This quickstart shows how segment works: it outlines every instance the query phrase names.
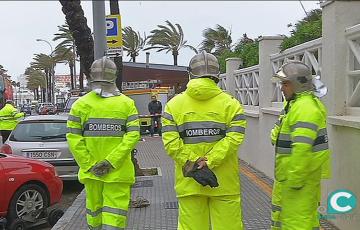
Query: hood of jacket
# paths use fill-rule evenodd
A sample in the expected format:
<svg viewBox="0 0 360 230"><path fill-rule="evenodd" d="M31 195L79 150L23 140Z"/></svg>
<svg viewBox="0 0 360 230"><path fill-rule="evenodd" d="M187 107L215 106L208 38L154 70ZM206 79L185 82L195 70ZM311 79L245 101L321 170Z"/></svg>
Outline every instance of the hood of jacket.
<svg viewBox="0 0 360 230"><path fill-rule="evenodd" d="M197 100L207 100L216 96L223 92L222 91L217 85L214 81L208 78L197 78L199 79L194 79L190 80L187 86L185 93L191 97Z"/></svg>

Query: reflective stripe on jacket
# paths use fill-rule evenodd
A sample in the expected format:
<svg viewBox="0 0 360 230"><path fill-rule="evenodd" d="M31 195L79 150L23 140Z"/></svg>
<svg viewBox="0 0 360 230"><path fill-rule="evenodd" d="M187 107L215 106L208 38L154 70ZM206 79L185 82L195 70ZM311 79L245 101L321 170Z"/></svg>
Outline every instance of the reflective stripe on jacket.
<svg viewBox="0 0 360 230"><path fill-rule="evenodd" d="M214 196L221 195L234 195L240 193L239 177L238 148L244 139L245 133L246 122L243 110L238 100L221 91L211 79L203 78L190 80L188 84L185 93L178 95L166 104L165 110L162 119L162 135L165 148L168 154L175 162L176 183L175 187L178 197L199 194ZM188 159L194 161L204 156L208 159L207 163L216 175L220 186L216 188L204 187L200 185L191 178L183 177L182 171L182 167Z"/></svg>
<svg viewBox="0 0 360 230"><path fill-rule="evenodd" d="M15 107L10 104L6 104L0 111L0 130L12 130L15 128L19 121L19 119L24 117L24 113L20 112L20 114Z"/></svg>
<svg viewBox="0 0 360 230"><path fill-rule="evenodd" d="M292 187L299 187L303 186L306 180L325 178L330 178L330 153L328 144L328 140L326 128L326 118L327 116L326 109L322 102L310 92L305 92L297 95L295 99L289 102L290 103L288 112L282 117L281 122L274 127L279 130L275 146L276 157L275 164L275 177L277 181L288 181L288 185Z"/></svg>
<svg viewBox="0 0 360 230"><path fill-rule="evenodd" d="M135 178L134 167L131 158L131 152L140 138L138 113L133 100L124 95L122 95L106 98L99 97L95 92L90 92L76 101L72 107L69 115L67 124L68 128L67 139L71 151L80 167L79 176L80 181L86 178L101 180L108 182L120 182L133 183ZM97 177L87 171L98 162L105 159L108 160L114 168L110 173L103 177Z"/></svg>

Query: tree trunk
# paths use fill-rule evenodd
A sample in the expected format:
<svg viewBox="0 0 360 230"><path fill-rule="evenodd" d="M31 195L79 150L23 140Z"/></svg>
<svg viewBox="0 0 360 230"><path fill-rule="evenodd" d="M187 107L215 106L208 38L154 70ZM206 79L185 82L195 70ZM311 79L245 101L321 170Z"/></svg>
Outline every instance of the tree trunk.
<svg viewBox="0 0 360 230"><path fill-rule="evenodd" d="M42 90L42 102L45 102L46 100L46 89L44 88L40 89Z"/></svg>
<svg viewBox="0 0 360 230"><path fill-rule="evenodd" d="M84 79L84 72L83 70L84 68L81 62L80 63L80 67L79 82L80 86L79 86L81 91L83 91L84 87L84 81L83 83ZM89 83L89 78L87 79L88 81Z"/></svg>
<svg viewBox="0 0 360 230"><path fill-rule="evenodd" d="M176 67L177 65L178 51L174 51L172 52L173 56L174 64Z"/></svg>
<svg viewBox="0 0 360 230"><path fill-rule="evenodd" d="M70 61L69 64L70 71L71 83L71 89L74 89L74 74L73 69L74 71L74 66L72 61Z"/></svg>
<svg viewBox="0 0 360 230"><path fill-rule="evenodd" d="M84 66L84 71L85 75L89 76L90 72L91 65L94 60L94 44L90 29L87 25L87 20L81 7L80 0L71 0L73 1L65 0L59 0L62 6L62 10L66 17L66 20L69 25L69 28L75 41L77 53L79 54L80 58L80 62L82 62Z"/></svg>
<svg viewBox="0 0 360 230"><path fill-rule="evenodd" d="M116 85L120 92L122 91L122 68L123 70L122 56L120 57L116 57L115 56L114 61L117 67L117 72ZM120 14L118 0L110 0L110 10L111 14Z"/></svg>
<svg viewBox="0 0 360 230"><path fill-rule="evenodd" d="M132 57L132 61L135 62L136 62L136 55L133 55Z"/></svg>
<svg viewBox="0 0 360 230"><path fill-rule="evenodd" d="M48 91L49 89L48 94L48 98L49 102L52 102L53 94L53 79L54 75L53 77L54 74L52 69L50 69L49 72L49 80Z"/></svg>
<svg viewBox="0 0 360 230"><path fill-rule="evenodd" d="M45 100L42 102L46 102L50 91L49 90L49 86L50 88L49 84L49 80L50 76L49 78L49 73L48 69L43 70L45 71L46 85L45 96Z"/></svg>
<svg viewBox="0 0 360 230"><path fill-rule="evenodd" d="M173 55L174 63L175 66L177 66L177 55Z"/></svg>
<svg viewBox="0 0 360 230"><path fill-rule="evenodd" d="M136 148L135 150L134 148L131 152L131 159L134 166L135 172L135 176L144 176L144 174L138 163L138 161L135 156L137 152Z"/></svg>

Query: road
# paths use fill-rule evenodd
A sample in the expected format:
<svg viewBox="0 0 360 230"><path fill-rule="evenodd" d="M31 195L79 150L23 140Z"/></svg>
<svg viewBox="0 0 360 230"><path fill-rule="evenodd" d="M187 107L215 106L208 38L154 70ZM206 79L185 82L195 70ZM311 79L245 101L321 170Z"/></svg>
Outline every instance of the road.
<svg viewBox="0 0 360 230"><path fill-rule="evenodd" d="M61 199L60 203L53 206L54 207L62 209L64 212L70 206L76 198L78 194L82 191L83 187L84 186L77 181L65 181L64 184L63 194ZM44 225L34 227L29 230L50 230L51 228L52 227L48 224L44 224Z"/></svg>

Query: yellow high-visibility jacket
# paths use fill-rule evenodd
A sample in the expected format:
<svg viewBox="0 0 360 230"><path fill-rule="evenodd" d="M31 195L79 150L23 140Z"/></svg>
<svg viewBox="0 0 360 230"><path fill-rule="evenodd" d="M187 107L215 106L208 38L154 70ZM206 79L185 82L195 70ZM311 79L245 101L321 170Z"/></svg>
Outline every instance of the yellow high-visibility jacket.
<svg viewBox="0 0 360 230"><path fill-rule="evenodd" d="M220 89L213 80L206 78L192 79L188 84L185 92L176 96L166 104L165 111L162 120L163 143L168 154L175 162L175 187L178 197L190 195L207 195L212 196L240 194L239 175L238 149L244 139L246 123L245 117L243 109L238 100L223 92ZM182 171L182 167L187 160L195 161L200 157L205 157L208 159L207 163L209 168L214 172L217 177L219 184L217 188L204 187L196 182L193 178L184 177Z"/></svg>
<svg viewBox="0 0 360 230"><path fill-rule="evenodd" d="M0 111L0 130L13 130L19 122L18 119L24 117L24 113L20 112L18 112L16 108L12 105L10 104L6 104Z"/></svg>
<svg viewBox="0 0 360 230"><path fill-rule="evenodd" d="M103 98L98 95L94 92L90 92L77 100L73 105L70 112L67 124L68 128L67 139L71 151L80 168L78 177L80 181L88 178L108 182L113 182L134 183L135 179L134 167L131 158L131 152L140 138L138 113L133 100L122 94L118 96ZM114 168L106 175L102 177L97 177L89 172L92 166L105 159L109 161Z"/></svg>
<svg viewBox="0 0 360 230"><path fill-rule="evenodd" d="M281 118L272 131L271 137L273 141L276 139L275 148L276 155L275 164L275 177L277 181L281 182L285 181L288 186L296 188L302 187L307 180L317 180L330 177L330 153L328 143L328 139L326 127L326 120L327 114L326 109L322 102L311 92L305 92L296 95L294 100L289 101L289 109Z"/></svg>

